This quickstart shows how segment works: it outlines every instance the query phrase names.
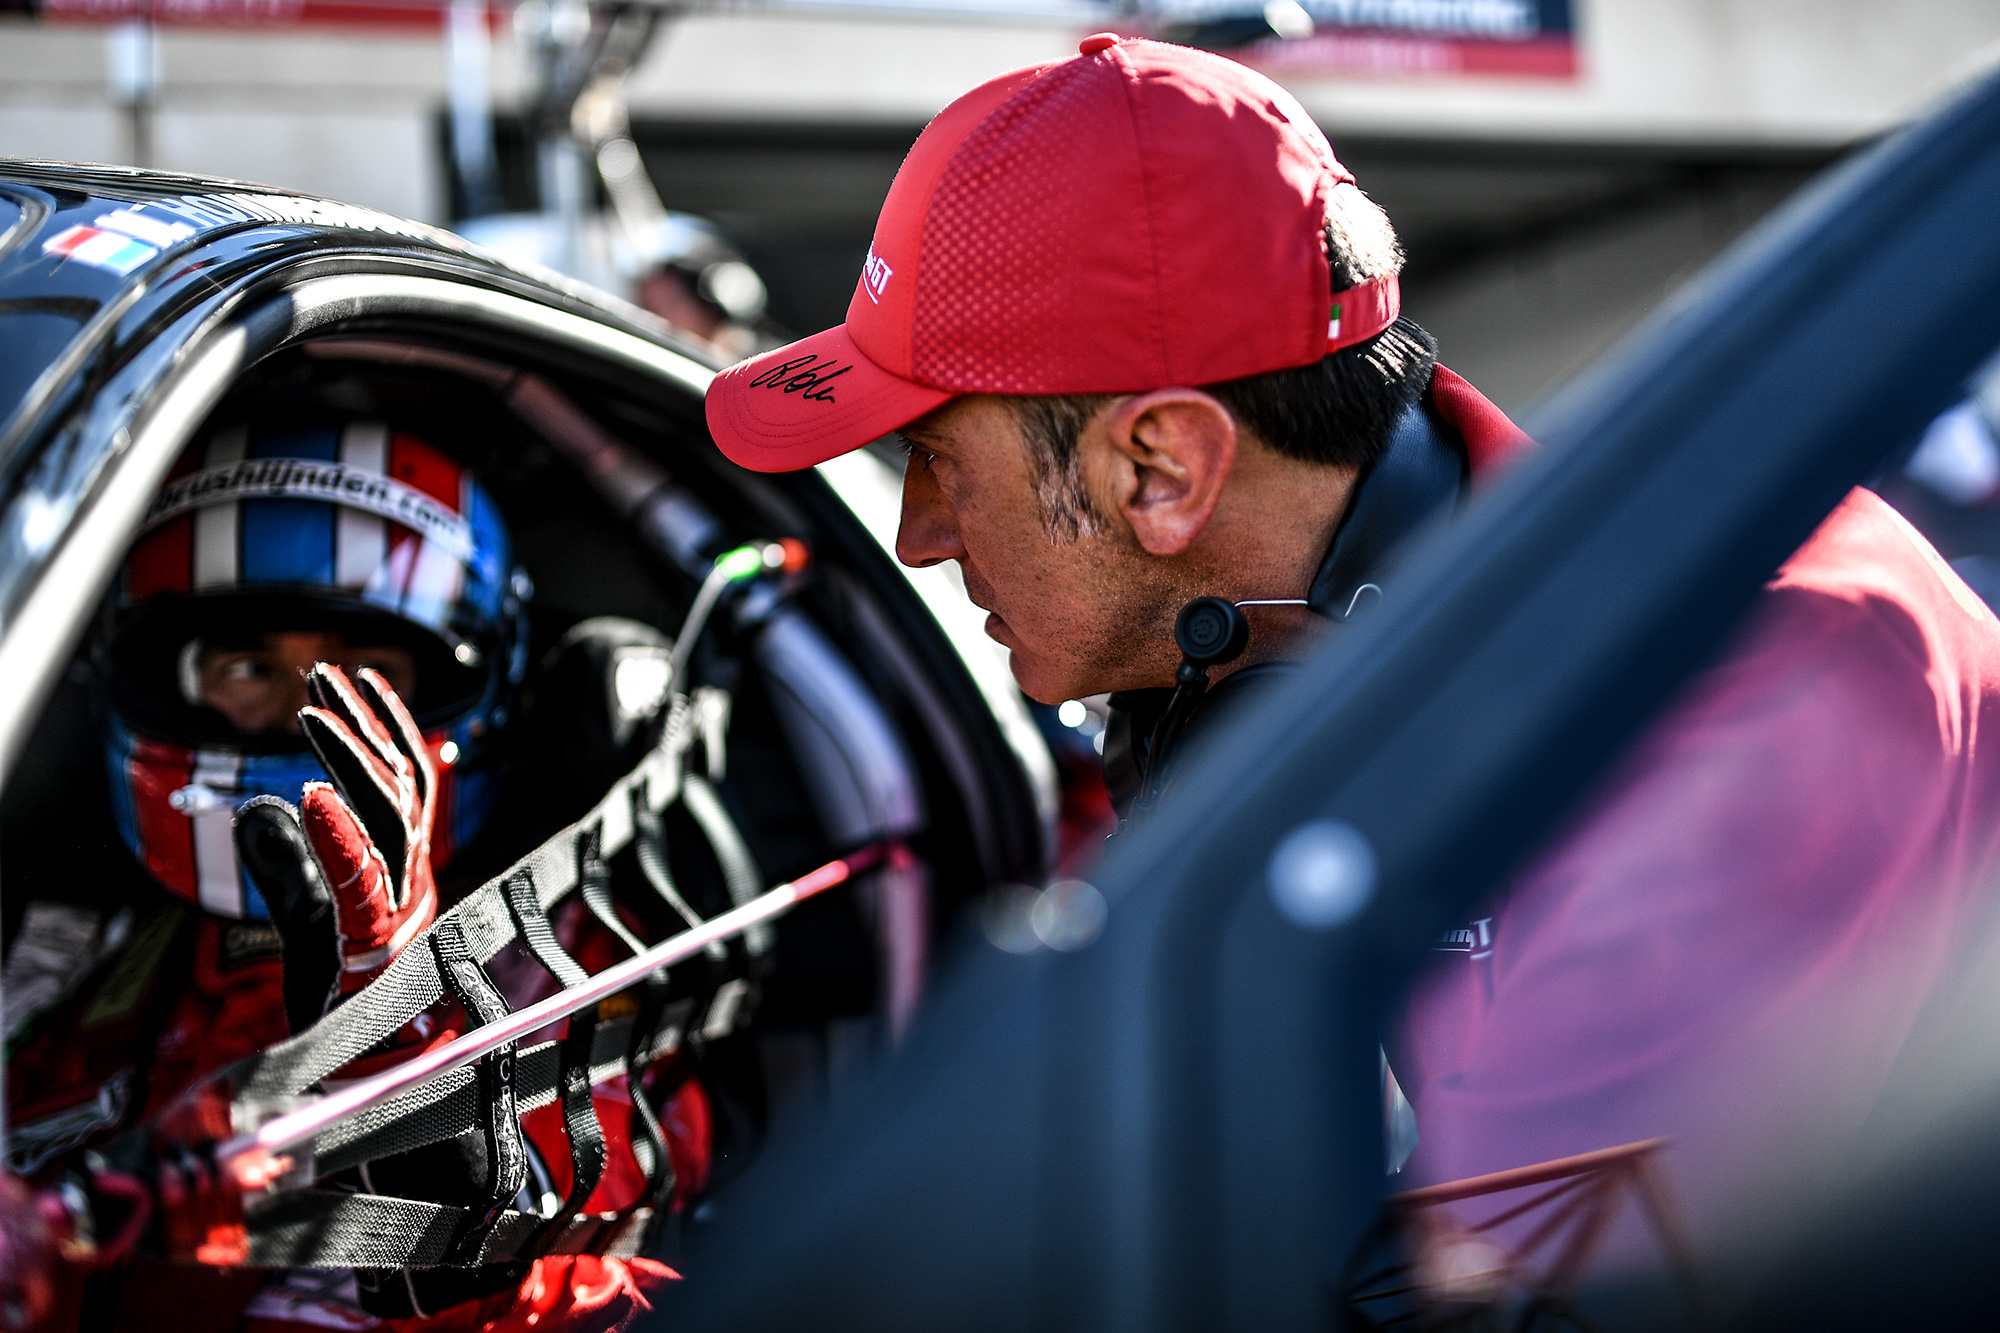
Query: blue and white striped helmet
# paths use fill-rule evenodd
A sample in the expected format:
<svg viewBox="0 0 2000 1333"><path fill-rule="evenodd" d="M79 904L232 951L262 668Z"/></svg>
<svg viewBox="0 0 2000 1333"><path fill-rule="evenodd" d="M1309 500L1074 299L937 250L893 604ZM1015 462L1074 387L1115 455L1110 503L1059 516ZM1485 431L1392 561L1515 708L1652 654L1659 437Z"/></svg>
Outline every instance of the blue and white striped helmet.
<svg viewBox="0 0 2000 1333"><path fill-rule="evenodd" d="M495 799L491 744L526 669L525 579L513 566L507 529L489 495L466 469L418 437L376 420L292 421L224 427L182 454L151 508L111 600L100 642L100 675L110 716L106 744L116 820L135 856L166 888L222 916L264 917L268 911L237 865L229 829L235 807L253 795L272 794L296 802L306 781L324 776L295 730L243 733L202 700L192 667L201 646L287 631L340 632L351 644L394 644L410 652L419 681L410 705L440 763L440 807L433 852L440 864L479 830Z"/></svg>

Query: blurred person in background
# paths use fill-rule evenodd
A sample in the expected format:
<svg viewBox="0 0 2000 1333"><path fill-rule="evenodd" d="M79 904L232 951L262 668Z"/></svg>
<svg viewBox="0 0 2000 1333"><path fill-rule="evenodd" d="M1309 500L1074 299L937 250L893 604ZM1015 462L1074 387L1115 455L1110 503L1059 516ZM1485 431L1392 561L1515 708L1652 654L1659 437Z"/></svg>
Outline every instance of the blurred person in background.
<svg viewBox="0 0 2000 1333"><path fill-rule="evenodd" d="M705 345L720 360L731 363L780 342L777 329L767 320L768 292L758 272L711 222L689 214L667 211L654 223L628 228L607 213L590 220L572 245L564 241L559 220L543 213L495 214L458 223L464 237L512 263L547 268L618 293Z"/></svg>
<svg viewBox="0 0 2000 1333"><path fill-rule="evenodd" d="M776 343L764 327L768 293L758 272L711 224L687 214L668 213L633 258L635 302L679 329L710 343L726 360L737 361Z"/></svg>

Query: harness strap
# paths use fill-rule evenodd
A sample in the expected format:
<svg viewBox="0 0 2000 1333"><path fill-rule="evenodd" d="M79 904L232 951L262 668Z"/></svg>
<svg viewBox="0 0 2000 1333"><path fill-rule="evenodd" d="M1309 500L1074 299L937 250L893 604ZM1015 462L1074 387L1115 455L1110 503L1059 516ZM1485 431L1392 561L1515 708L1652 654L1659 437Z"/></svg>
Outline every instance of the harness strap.
<svg viewBox="0 0 2000 1333"><path fill-rule="evenodd" d="M606 1162L606 1142L594 1106L591 1077L599 1006L594 1005L570 1016L559 1044L558 1092L573 1174L568 1195L543 1229L552 1239L583 1206L598 1185ZM532 955L564 989L583 983L589 974L561 947L535 893L532 874L524 869L502 881L511 912Z"/></svg>
<svg viewBox="0 0 2000 1333"><path fill-rule="evenodd" d="M732 903L739 906L756 898L763 890L763 879L754 857L723 804L719 794L706 778L690 773L683 777L682 802L709 842L722 871ZM774 941L773 928L766 923L750 927L744 934L745 947L753 957L768 953Z"/></svg>
<svg viewBox="0 0 2000 1333"><path fill-rule="evenodd" d="M644 1085L644 1077L652 1061L654 1045L671 986L664 968L650 974L640 989L639 1010L632 1023L626 1061L627 1082L639 1131L631 1145L646 1177L646 1197L657 1208L663 1208L676 1183L665 1136ZM611 889L609 868L601 853L602 836L594 832L580 840L579 895L594 917L636 956L645 946L618 915ZM651 813L639 806L638 845L643 866L648 840L643 816ZM675 894L669 899L693 926L701 920ZM664 862L661 850L655 845L654 855ZM667 891L672 889L671 879L666 880ZM653 816L655 830L660 822Z"/></svg>
<svg viewBox="0 0 2000 1333"><path fill-rule="evenodd" d="M521 1133L514 1083L516 1050L511 1042L481 1058L475 1069L480 1108L484 1115L488 1154L487 1205L483 1211L465 1210L462 1227L455 1234L442 1262L455 1265L479 1262L489 1234L527 1182L526 1148ZM431 940L442 978L477 1026L493 1022L511 1012L467 944L461 924L454 918L444 918L433 928Z"/></svg>
<svg viewBox="0 0 2000 1333"><path fill-rule="evenodd" d="M664 823L659 812L650 808L644 801L635 801L633 810L635 854L643 876L661 898L691 927L700 924L704 918L689 905L674 883L666 850ZM710 958L720 961L727 959L727 947L718 941L710 944L705 951ZM636 953L641 947L620 920L616 928ZM609 910L610 919L617 920L615 910ZM607 878L605 903L609 904ZM604 857L600 846L599 861Z"/></svg>
<svg viewBox="0 0 2000 1333"><path fill-rule="evenodd" d="M665 977L651 977L641 987L640 1008L633 1026L627 1054L627 1079L641 1136L633 1144L647 1178L647 1197L656 1208L664 1208L677 1182L664 1132L643 1082L654 1058L654 1042L666 1010L670 986Z"/></svg>
<svg viewBox="0 0 2000 1333"><path fill-rule="evenodd" d="M237 1063L230 1072L240 1102L277 1101L302 1094L336 1070L368 1053L445 993L432 949L408 947L374 980L308 1028ZM656 747L632 771L617 781L592 810L517 862L506 874L530 870L539 904L546 911L578 885L578 841L588 829L600 831L603 856L612 856L632 840L634 802L657 811L680 797L685 753L697 738L698 711L684 696L676 696ZM517 937L518 927L501 893L505 875L486 883L438 919L457 921L473 960L482 965Z"/></svg>
<svg viewBox="0 0 2000 1333"><path fill-rule="evenodd" d="M457 1069L395 1098L334 1125L315 1139L313 1158L316 1173L324 1175L380 1158L396 1155L474 1131L484 1119L472 1069ZM560 1053L556 1042L543 1042L518 1052L514 1079L517 1108L525 1114L557 1100L560 1078ZM635 1034L633 1018L621 1018L599 1023L594 1033L590 1075L592 1084L605 1082L624 1070Z"/></svg>
<svg viewBox="0 0 2000 1333"><path fill-rule="evenodd" d="M667 1141L642 1082L654 1060L678 1049L695 1017L695 997L673 998L665 968L639 983L637 1014L603 1022L596 1009L571 1016L564 1038L519 1052L511 1045L326 1130L314 1144L314 1173L321 1176L375 1159L466 1135L483 1134L487 1151L486 1204L466 1207L323 1189L288 1190L253 1202L249 1215L252 1264L379 1269L499 1263L540 1254L632 1252L675 1184ZM680 798L712 849L734 903L750 902L763 890L756 861L709 781L686 772L687 751L727 697L704 687L693 702L676 695L656 748L585 815L452 908L373 981L306 1030L240 1062L231 1070L240 1105L298 1095L356 1058L382 1047L406 1022L450 994L479 1026L509 1013L482 965L517 938L565 989L585 979L584 971L556 942L547 912L574 888L600 923L636 952L646 947L616 913L606 860L634 839L642 874L677 916L694 926L703 920L679 894L669 869L660 810ZM629 1080L637 1123L632 1145L646 1176L650 1203L625 1217L582 1212L604 1171L606 1149L590 1089L623 1071ZM518 1116L559 1101L571 1150L572 1187L562 1206L549 1218L513 1207L527 1180L527 1151ZM746 931L745 947L753 957L772 947L770 927Z"/></svg>
<svg viewBox="0 0 2000 1333"><path fill-rule="evenodd" d="M713 785L699 774L687 773L683 780L682 802L708 842L722 871L731 901L738 906L755 898L761 891L761 870ZM769 954L776 940L773 926L759 923L742 934L742 946L751 963L750 975L723 981L710 997L699 1029L704 1040L720 1040L748 1018L757 998L758 960Z"/></svg>
<svg viewBox="0 0 2000 1333"><path fill-rule="evenodd" d="M491 1222L480 1250L470 1259L454 1258L456 1237L485 1215L478 1210L384 1196L306 1189L277 1194L256 1203L250 1215L250 1265L258 1267L397 1269L494 1264L541 1253L560 1254L593 1253L626 1256L635 1253L650 1221L650 1208L625 1216L583 1214L567 1220L556 1235L542 1239L546 1221L533 1213L502 1209Z"/></svg>
<svg viewBox="0 0 2000 1333"><path fill-rule="evenodd" d="M601 830L591 829L578 841L579 896L596 919L635 955L643 951L645 945L618 914L611 887L609 867L602 851ZM667 899L683 917L690 927L701 924L701 918L674 894ZM635 812L641 861L646 860L643 849L647 840L643 825L650 812ZM650 816L657 826L657 816Z"/></svg>

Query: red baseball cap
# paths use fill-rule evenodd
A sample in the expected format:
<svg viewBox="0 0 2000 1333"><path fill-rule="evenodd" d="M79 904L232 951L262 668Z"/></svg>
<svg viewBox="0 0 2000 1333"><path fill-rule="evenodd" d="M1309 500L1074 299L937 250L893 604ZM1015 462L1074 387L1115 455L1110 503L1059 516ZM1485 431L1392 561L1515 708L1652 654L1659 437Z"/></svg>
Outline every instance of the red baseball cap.
<svg viewBox="0 0 2000 1333"><path fill-rule="evenodd" d="M1004 75L975 88L939 113L914 144L887 196L845 324L735 365L714 379L706 398L706 418L723 453L745 468L768 472L801 469L864 445L961 394L1121 393L1218 382L1310 363L1388 328L1400 310L1394 276L1332 294L1323 232L1332 188L1354 180L1289 92L1243 65L1191 48L1101 34L1083 40L1078 56Z"/></svg>

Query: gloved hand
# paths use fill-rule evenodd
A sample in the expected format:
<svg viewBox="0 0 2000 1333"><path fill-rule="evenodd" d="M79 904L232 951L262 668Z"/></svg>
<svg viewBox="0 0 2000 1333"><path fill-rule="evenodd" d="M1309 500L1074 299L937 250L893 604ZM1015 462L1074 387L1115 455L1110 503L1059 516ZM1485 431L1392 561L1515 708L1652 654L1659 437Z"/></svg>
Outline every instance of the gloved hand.
<svg viewBox="0 0 2000 1333"><path fill-rule="evenodd" d="M436 797L436 768L415 721L383 676L365 667L351 680L342 669L321 662L307 678L311 705L299 712L302 730L333 783L308 783L298 809L274 797L259 797L238 810L235 833L240 859L269 906L283 943L287 1016L295 1031L313 1022L342 998L364 986L436 918L437 902L430 852Z"/></svg>

